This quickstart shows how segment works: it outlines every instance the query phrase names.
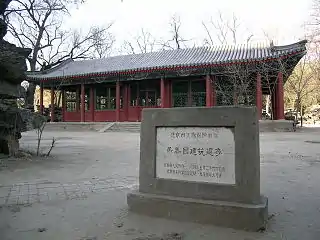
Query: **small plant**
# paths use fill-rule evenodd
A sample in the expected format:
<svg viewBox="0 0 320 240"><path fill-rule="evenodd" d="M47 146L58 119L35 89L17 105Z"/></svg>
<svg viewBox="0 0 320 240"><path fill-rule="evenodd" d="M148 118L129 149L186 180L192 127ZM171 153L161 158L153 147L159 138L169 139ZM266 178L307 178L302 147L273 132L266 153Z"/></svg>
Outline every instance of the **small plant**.
<svg viewBox="0 0 320 240"><path fill-rule="evenodd" d="M40 152L40 148L42 137L43 132L46 125L46 119L43 115L37 114L35 114L33 118L32 124L37 133L37 148L36 155L39 156ZM51 150L52 150L53 146L51 146L49 154L50 154Z"/></svg>
<svg viewBox="0 0 320 240"><path fill-rule="evenodd" d="M56 140L53 136L50 148L47 154L46 153L47 158L50 154L55 145Z"/></svg>

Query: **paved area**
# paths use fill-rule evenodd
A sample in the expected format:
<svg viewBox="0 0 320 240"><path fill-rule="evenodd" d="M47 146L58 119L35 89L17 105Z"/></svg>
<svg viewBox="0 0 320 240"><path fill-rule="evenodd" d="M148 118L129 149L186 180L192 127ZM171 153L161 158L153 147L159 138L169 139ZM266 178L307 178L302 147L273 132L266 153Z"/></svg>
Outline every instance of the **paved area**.
<svg viewBox="0 0 320 240"><path fill-rule="evenodd" d="M41 183L27 184L29 183L16 184L9 186L5 186L0 188L0 205L26 205L34 203L38 203L48 201L63 200L82 199L87 198L89 194L97 193L101 193L115 189L121 189L126 188L132 184L132 186L136 186L136 178L128 179L125 180L105 179L90 180L78 182L68 183Z"/></svg>
<svg viewBox="0 0 320 240"><path fill-rule="evenodd" d="M293 133L261 133L261 192L269 197L269 210L270 218L267 231L251 233L210 226L164 220L136 215L128 212L126 202L126 193L137 187L139 163L139 134L133 133L58 132L46 132L43 139L43 152L47 151L53 136L58 139L51 157L14 160L3 162L0 169L0 239L8 240L29 239L69 239L74 240L87 239L150 239L228 239L235 240L272 239L315 240L320 238L320 129L312 128ZM34 131L23 135L21 143L24 148L35 149L36 139Z"/></svg>

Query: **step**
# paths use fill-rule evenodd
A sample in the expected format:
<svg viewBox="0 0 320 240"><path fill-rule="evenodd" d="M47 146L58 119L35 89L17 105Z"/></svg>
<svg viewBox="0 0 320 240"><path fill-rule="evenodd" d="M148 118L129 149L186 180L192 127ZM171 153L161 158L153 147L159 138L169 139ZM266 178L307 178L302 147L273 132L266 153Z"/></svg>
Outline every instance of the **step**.
<svg viewBox="0 0 320 240"><path fill-rule="evenodd" d="M129 123L123 122L121 123L116 123L106 131L113 132L140 132L141 123Z"/></svg>
<svg viewBox="0 0 320 240"><path fill-rule="evenodd" d="M54 123L48 122L45 127L45 131L98 131L101 129L105 128L109 123L105 123L101 122L93 123L89 122L85 123L75 122L77 123L69 122L52 122Z"/></svg>

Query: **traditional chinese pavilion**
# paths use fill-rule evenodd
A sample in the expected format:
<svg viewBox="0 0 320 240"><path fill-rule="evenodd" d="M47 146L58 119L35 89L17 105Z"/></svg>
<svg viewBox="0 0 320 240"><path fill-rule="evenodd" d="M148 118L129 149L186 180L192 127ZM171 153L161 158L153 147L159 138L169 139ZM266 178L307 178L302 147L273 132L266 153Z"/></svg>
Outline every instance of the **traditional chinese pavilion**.
<svg viewBox="0 0 320 240"><path fill-rule="evenodd" d="M246 46L202 47L162 51L149 53L108 57L104 59L99 59L78 61L68 60L53 68L38 72L29 72L27 79L40 85L40 111L43 112L43 89L51 89L51 105L54 105L54 90L62 91L62 119L66 122L105 122L140 121L142 108L164 108L201 106L206 107L234 104L256 105L261 114L262 111L262 94L272 95L272 110L274 119L284 119L284 93L283 87L287 78L299 61L306 53L306 40L284 46L260 46L250 47ZM239 91L244 86L249 90L249 97L243 97L243 92ZM54 109L51 107L51 119L54 120ZM237 77L237 81L231 81Z"/></svg>

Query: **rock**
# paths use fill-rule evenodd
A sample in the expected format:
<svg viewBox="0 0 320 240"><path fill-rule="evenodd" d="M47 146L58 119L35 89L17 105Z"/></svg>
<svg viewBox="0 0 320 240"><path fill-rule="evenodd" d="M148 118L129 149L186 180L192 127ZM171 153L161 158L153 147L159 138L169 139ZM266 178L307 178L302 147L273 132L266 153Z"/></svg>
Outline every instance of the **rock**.
<svg viewBox="0 0 320 240"><path fill-rule="evenodd" d="M154 234L151 234L147 236L143 237L134 238L134 240L183 240L184 238L185 237L181 234L177 233L171 233L167 234L163 235L165 236L161 236L161 237Z"/></svg>
<svg viewBox="0 0 320 240"><path fill-rule="evenodd" d="M45 228L38 228L38 232L44 232L48 230Z"/></svg>
<svg viewBox="0 0 320 240"><path fill-rule="evenodd" d="M0 66L1 78L6 80L11 83L20 85L21 83L25 78L25 73L27 70L27 68L25 60L31 52L31 50L29 49L25 49L17 47L14 45L3 40L0 40Z"/></svg>
<svg viewBox="0 0 320 240"><path fill-rule="evenodd" d="M265 227L261 227L256 231L262 233L266 231L266 228Z"/></svg>
<svg viewBox="0 0 320 240"><path fill-rule="evenodd" d="M0 23L0 153L15 155L19 148L19 140L21 137L21 132L27 129L26 125L28 117L24 119L17 104L17 98L21 98L25 93L24 89L21 86L21 82L26 78L25 73L27 69L26 63L26 59L31 52L31 49L26 49L18 47L2 39L7 34L7 26L4 17L4 13L11 0L0 0L0 16L1 14Z"/></svg>
<svg viewBox="0 0 320 240"><path fill-rule="evenodd" d="M21 150L20 150L16 153L15 157L19 158L30 159L32 158L32 154L29 153Z"/></svg>
<svg viewBox="0 0 320 240"><path fill-rule="evenodd" d="M99 238L95 237L86 237L84 238L79 239L81 240L96 240Z"/></svg>
<svg viewBox="0 0 320 240"><path fill-rule="evenodd" d="M8 142L4 139L0 139L0 153L2 153L8 155L9 155L9 149Z"/></svg>
<svg viewBox="0 0 320 240"><path fill-rule="evenodd" d="M116 227L120 228L123 227L124 223L123 225L123 222L119 222L121 223L117 223L116 226Z"/></svg>
<svg viewBox="0 0 320 240"><path fill-rule="evenodd" d="M10 136L9 135L8 140L9 156L16 156L17 152L18 154L19 148L19 140L14 136Z"/></svg>

